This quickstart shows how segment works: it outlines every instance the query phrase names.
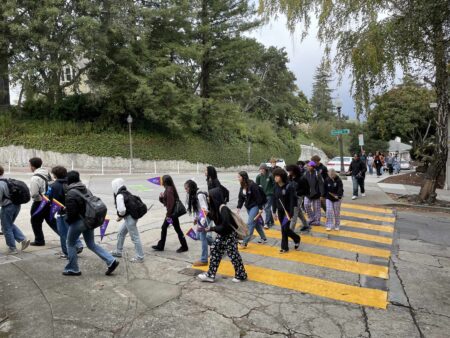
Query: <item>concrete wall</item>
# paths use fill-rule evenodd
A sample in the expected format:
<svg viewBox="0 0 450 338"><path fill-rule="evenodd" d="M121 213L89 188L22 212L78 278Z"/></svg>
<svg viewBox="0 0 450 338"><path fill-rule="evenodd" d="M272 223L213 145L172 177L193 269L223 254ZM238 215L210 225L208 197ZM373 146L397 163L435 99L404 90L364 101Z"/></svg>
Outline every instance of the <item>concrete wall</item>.
<svg viewBox="0 0 450 338"><path fill-rule="evenodd" d="M82 170L88 170L100 173L105 172L129 172L130 166L130 159L119 157L109 158L111 157L95 157L84 154L64 154L56 152L31 149L27 149L21 146L8 146L6 147L0 147L0 163L6 170L10 167L15 168L28 167L28 162L31 157L40 157L44 162L44 166L48 168L57 165L62 165L69 169ZM207 164L203 163L192 163L185 161L147 161L138 159L134 159L132 172L160 173L169 172L189 172L204 171ZM256 166L239 166L228 168L216 168L220 171L233 171L237 172L241 170L254 171L259 168Z"/></svg>
<svg viewBox="0 0 450 338"><path fill-rule="evenodd" d="M319 148L313 146L307 145L301 145L301 154L299 158L300 161L309 161L313 155L319 155L321 158L321 162L325 164L329 161L329 160L326 154Z"/></svg>

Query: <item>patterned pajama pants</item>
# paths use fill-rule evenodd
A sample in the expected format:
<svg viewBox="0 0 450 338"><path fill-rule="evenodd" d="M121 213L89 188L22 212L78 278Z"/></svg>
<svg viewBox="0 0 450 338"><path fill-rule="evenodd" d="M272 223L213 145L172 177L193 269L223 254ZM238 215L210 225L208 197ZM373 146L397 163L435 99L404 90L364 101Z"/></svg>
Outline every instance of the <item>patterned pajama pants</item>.
<svg viewBox="0 0 450 338"><path fill-rule="evenodd" d="M223 256L226 251L229 258L230 258L235 270L235 278L244 280L248 278L243 264L242 259L238 251L237 241L236 234L234 233L224 236L218 234L215 240L211 247L210 259L210 263L209 268L207 275L210 277L215 278L217 271Z"/></svg>
<svg viewBox="0 0 450 338"><path fill-rule="evenodd" d="M340 226L340 212L341 200L336 201L334 202L330 200L326 199L326 219L327 217L326 223L326 227L329 228L333 228L333 220L334 222L334 228L339 228Z"/></svg>
<svg viewBox="0 0 450 338"><path fill-rule="evenodd" d="M311 225L320 225L321 213L321 203L320 198L312 200L311 200L307 197L306 196L304 200L304 204L308 217L310 226Z"/></svg>

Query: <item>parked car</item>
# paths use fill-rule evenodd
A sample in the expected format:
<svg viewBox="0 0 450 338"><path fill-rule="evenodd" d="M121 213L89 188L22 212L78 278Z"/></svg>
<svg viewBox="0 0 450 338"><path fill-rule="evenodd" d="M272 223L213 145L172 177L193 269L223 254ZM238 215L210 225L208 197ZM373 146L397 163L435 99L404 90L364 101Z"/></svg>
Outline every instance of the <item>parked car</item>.
<svg viewBox="0 0 450 338"><path fill-rule="evenodd" d="M276 161L276 165L281 168L284 169L285 169L286 165L285 160L283 159L277 159ZM270 162L270 158L266 163L266 165L270 168L272 166Z"/></svg>
<svg viewBox="0 0 450 338"><path fill-rule="evenodd" d="M338 157L335 157L329 161L326 165L328 169L334 169L336 172L340 172L341 168L341 159L338 155ZM343 157L344 161L344 167L346 173L349 169L350 164L352 160L352 157Z"/></svg>
<svg viewBox="0 0 450 338"><path fill-rule="evenodd" d="M402 160L400 162L400 166L401 170L408 170L412 169L411 164L411 162L410 161Z"/></svg>

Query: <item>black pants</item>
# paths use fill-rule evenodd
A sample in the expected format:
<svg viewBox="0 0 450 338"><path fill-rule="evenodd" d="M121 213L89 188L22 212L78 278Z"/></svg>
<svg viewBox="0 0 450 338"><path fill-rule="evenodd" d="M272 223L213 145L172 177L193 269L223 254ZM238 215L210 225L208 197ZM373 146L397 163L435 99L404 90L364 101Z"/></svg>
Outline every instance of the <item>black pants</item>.
<svg viewBox="0 0 450 338"><path fill-rule="evenodd" d="M173 218L172 220L174 229L176 232L182 248L184 249L188 248L185 236L180 226L179 219L177 218ZM161 229L161 238L157 245L159 249L164 250L167 234L167 230L170 225L167 221L166 219L165 219Z"/></svg>
<svg viewBox="0 0 450 338"><path fill-rule="evenodd" d="M59 236L56 223L56 219L50 220L50 206L51 205L47 204L42 211L35 215L31 217L31 222L32 228L35 238L35 242L39 244L45 244L45 240L43 231L42 226L44 219L52 230ZM41 202L39 201L34 201L32 205L30 214L33 215L33 214L39 206Z"/></svg>
<svg viewBox="0 0 450 338"><path fill-rule="evenodd" d="M289 236L295 243L299 243L300 242L300 238L292 229L291 231L290 222L286 222L285 224L281 224L281 230L282 236L281 245L281 249L284 250L288 251L289 249L288 240ZM281 222L282 222L285 216L284 212L278 212L278 217L280 221Z"/></svg>
<svg viewBox="0 0 450 338"><path fill-rule="evenodd" d="M381 172L381 167L383 166L379 165L376 165L376 170L377 176L381 176L382 175Z"/></svg>

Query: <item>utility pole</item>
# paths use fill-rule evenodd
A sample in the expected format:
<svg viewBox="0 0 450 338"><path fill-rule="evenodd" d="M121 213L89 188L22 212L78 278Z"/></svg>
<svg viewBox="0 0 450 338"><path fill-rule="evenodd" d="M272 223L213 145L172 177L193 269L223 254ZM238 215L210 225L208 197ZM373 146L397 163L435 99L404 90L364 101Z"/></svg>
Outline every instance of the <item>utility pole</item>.
<svg viewBox="0 0 450 338"><path fill-rule="evenodd" d="M340 159L340 176L345 176L344 158L343 153L343 135L339 133L338 138L339 145ZM340 128L342 128L342 120L341 116L342 102L338 99L335 104L336 108L337 108L339 129Z"/></svg>
<svg viewBox="0 0 450 338"><path fill-rule="evenodd" d="M132 138L131 127L133 120L132 116L130 115L128 115L127 120L127 122L129 126L129 136L130 154L130 159L129 174L133 173L132 172L133 162L133 153Z"/></svg>

